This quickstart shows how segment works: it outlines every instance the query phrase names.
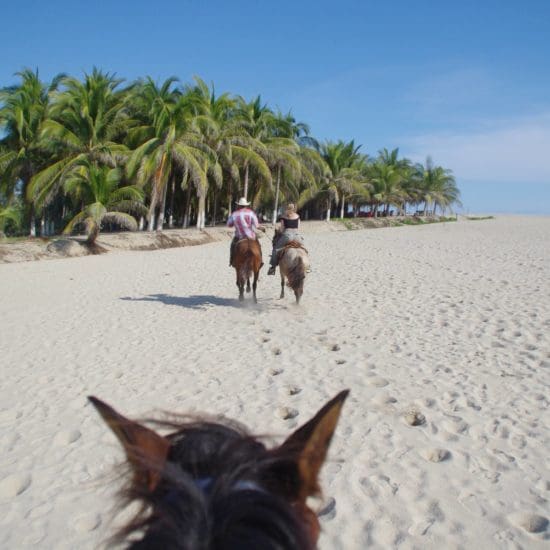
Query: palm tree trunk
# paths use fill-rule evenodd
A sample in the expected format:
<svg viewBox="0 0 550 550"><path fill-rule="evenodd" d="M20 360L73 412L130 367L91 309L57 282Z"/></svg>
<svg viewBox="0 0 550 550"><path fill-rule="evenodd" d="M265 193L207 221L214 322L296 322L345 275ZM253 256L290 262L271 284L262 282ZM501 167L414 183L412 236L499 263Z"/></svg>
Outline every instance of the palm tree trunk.
<svg viewBox="0 0 550 550"><path fill-rule="evenodd" d="M143 231L144 227L144 217L142 216L140 216L139 224L138 229L139 231Z"/></svg>
<svg viewBox="0 0 550 550"><path fill-rule="evenodd" d="M331 203L329 200L327 204L326 221L328 222L330 221L331 207Z"/></svg>
<svg viewBox="0 0 550 550"><path fill-rule="evenodd" d="M90 229L86 240L86 244L89 245L94 245L97 238L99 234L99 223L93 223Z"/></svg>
<svg viewBox="0 0 550 550"><path fill-rule="evenodd" d="M245 175L244 184L243 195L245 199L247 199L248 191L249 168L248 164L246 164L245 169Z"/></svg>
<svg viewBox="0 0 550 550"><path fill-rule="evenodd" d="M218 195L219 194L214 191L213 206L213 213L211 225L213 228L216 224L217 213L218 199Z"/></svg>
<svg viewBox="0 0 550 550"><path fill-rule="evenodd" d="M175 186L175 177L172 177L171 193L170 202L170 207L169 224L169 228L173 228L173 216L174 208Z"/></svg>
<svg viewBox="0 0 550 550"><path fill-rule="evenodd" d="M205 193L203 192L199 194L198 200L197 217L196 227L201 230L204 229L205 215Z"/></svg>
<svg viewBox="0 0 550 550"><path fill-rule="evenodd" d="M276 219L278 208L278 204L280 185L280 181L281 167L279 164L277 171L277 179L276 188L275 201L272 219L272 223L274 224L276 223Z"/></svg>
<svg viewBox="0 0 550 550"><path fill-rule="evenodd" d="M40 230L40 235L41 237L45 237L46 235L46 224L45 211L43 211L41 219Z"/></svg>
<svg viewBox="0 0 550 550"><path fill-rule="evenodd" d="M29 236L32 237L36 237L36 222L35 217L34 206L35 205L31 204L30 219L30 229Z"/></svg>
<svg viewBox="0 0 550 550"><path fill-rule="evenodd" d="M188 181L187 186L186 197L184 211L183 227L186 228L189 226L190 222L191 199L191 185Z"/></svg>
<svg viewBox="0 0 550 550"><path fill-rule="evenodd" d="M149 231L153 231L155 227L155 212L158 200L159 191L160 183L163 179L164 167L166 159L166 153L163 153L160 165L156 171L154 177L151 195L151 201L149 221ZM162 216L160 217L161 231L162 229L163 218L164 212L164 206L162 203L161 208ZM163 185L162 193L164 196L165 188Z"/></svg>
<svg viewBox="0 0 550 550"><path fill-rule="evenodd" d="M156 198L156 192L157 191L153 190L151 198L151 203L149 208L148 225L148 231L153 231L155 226L155 222Z"/></svg>
<svg viewBox="0 0 550 550"><path fill-rule="evenodd" d="M148 226L148 231L154 231L155 225L155 211L154 207L150 207L149 213Z"/></svg>
<svg viewBox="0 0 550 550"><path fill-rule="evenodd" d="M165 185L162 192L162 195L160 203L160 208L159 215L157 221L157 225L156 230L158 231L162 231L163 229L165 210L167 191L167 186Z"/></svg>
<svg viewBox="0 0 550 550"><path fill-rule="evenodd" d="M346 195L342 194L342 200L341 207L340 218L342 219L344 218L345 208L345 196Z"/></svg>

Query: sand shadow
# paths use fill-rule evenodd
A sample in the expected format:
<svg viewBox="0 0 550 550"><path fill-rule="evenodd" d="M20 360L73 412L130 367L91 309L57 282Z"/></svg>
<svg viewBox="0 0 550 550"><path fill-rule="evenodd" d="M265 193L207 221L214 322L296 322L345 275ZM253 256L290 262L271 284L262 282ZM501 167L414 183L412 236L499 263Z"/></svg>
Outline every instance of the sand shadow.
<svg viewBox="0 0 550 550"><path fill-rule="evenodd" d="M212 295L195 295L184 297L168 295L169 294L152 294L140 298L126 297L121 297L120 300L131 301L142 301L159 302L166 305L178 306L193 309L205 309L209 306L232 307L239 308L243 306L238 299L232 299L224 298Z"/></svg>

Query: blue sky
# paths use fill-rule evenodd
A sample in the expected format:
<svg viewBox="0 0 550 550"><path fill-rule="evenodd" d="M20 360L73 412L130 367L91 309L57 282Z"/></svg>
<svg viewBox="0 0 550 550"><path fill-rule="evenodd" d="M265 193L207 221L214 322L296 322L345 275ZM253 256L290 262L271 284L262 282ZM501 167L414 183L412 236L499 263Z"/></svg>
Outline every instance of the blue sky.
<svg viewBox="0 0 550 550"><path fill-rule="evenodd" d="M320 139L355 139L364 152L374 156L379 149L399 147L402 154L421 162L429 153L435 162L453 170L463 195L464 211L550 213L550 1L536 0L388 1L224 1L166 0L162 2L126 1L32 1L3 6L2 45L0 49L0 87L17 82L14 73L24 67L38 68L44 80L62 71L79 77L96 66L130 80L147 75L160 81L174 74L187 83L195 74L214 84L219 93L227 91L250 98L258 94L271 106L292 111L296 118L309 124L313 135Z"/></svg>

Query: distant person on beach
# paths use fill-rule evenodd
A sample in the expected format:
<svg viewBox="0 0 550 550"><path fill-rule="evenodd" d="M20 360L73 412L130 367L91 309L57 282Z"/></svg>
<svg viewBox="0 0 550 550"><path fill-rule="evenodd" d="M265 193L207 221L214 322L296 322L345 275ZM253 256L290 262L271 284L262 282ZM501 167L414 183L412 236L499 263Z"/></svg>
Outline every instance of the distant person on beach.
<svg viewBox="0 0 550 550"><path fill-rule="evenodd" d="M296 211L296 206L291 203L286 206L285 213L279 220L279 229L276 231L272 241L273 247L270 260L270 267L268 271L268 275L275 275L277 263L278 263L278 251L291 241L295 241L303 245L303 238L298 231L300 223L300 218Z"/></svg>
<svg viewBox="0 0 550 550"><path fill-rule="evenodd" d="M245 197L241 197L237 203L237 209L233 212L232 212L227 221L227 227L235 227L235 234L230 247L230 261L229 266L233 267L233 258L235 246L238 241L245 238L257 240L256 229L260 229L260 225L256 214L253 210L249 208L250 204Z"/></svg>

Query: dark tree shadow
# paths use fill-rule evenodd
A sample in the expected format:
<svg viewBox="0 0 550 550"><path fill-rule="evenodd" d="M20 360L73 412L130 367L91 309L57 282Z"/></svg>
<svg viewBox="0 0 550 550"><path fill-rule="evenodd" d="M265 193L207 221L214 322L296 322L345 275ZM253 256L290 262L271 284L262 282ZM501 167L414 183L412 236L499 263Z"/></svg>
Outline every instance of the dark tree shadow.
<svg viewBox="0 0 550 550"><path fill-rule="evenodd" d="M242 307L242 303L235 299L222 298L217 296L209 295L196 295L184 297L174 296L163 294L153 294L139 298L127 297L121 297L120 300L131 301L144 301L159 302L168 305L178 306L193 309L206 309L208 305L227 307Z"/></svg>

